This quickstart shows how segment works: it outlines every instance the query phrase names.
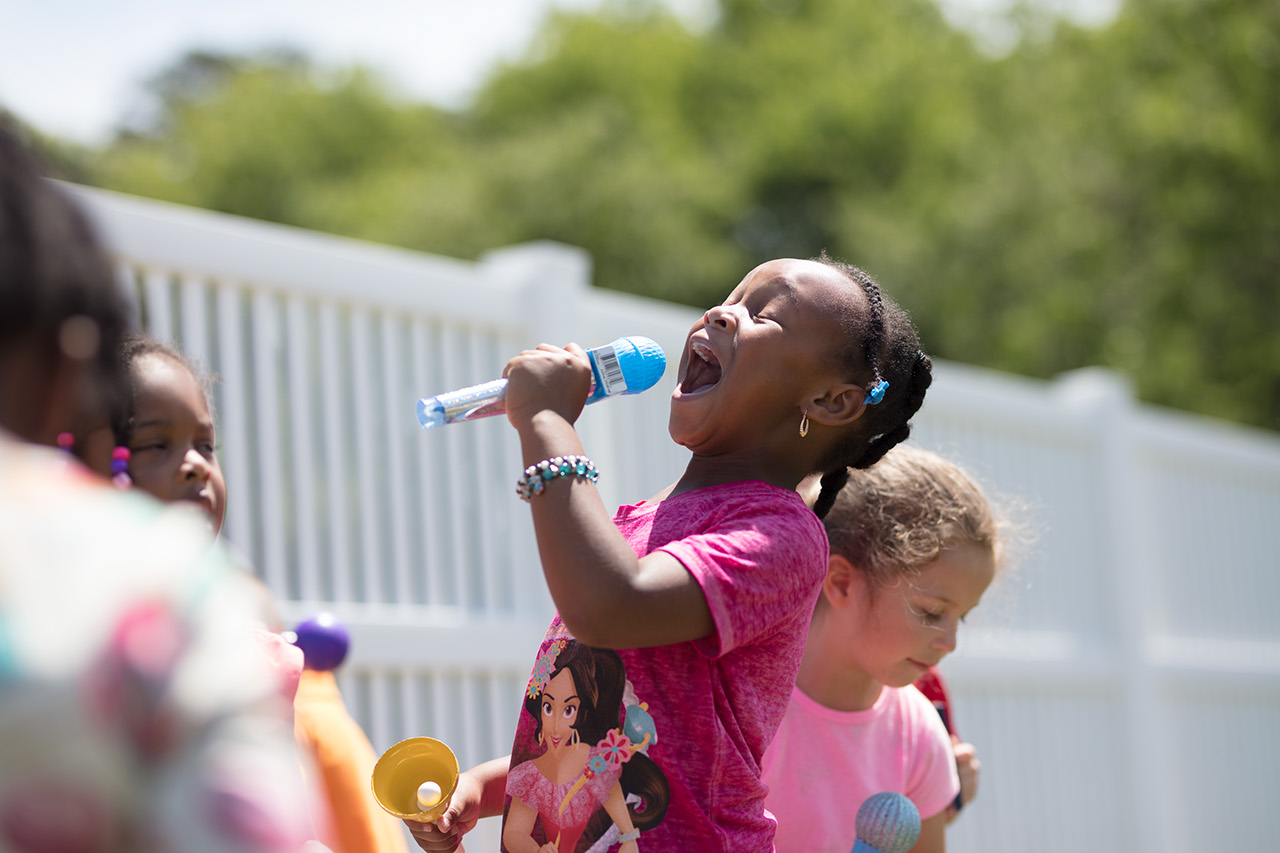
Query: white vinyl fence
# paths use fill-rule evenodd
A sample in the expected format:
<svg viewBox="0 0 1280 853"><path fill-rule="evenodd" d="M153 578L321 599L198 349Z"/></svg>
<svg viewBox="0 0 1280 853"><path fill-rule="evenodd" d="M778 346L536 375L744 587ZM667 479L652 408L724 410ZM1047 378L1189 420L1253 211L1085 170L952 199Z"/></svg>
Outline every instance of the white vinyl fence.
<svg viewBox="0 0 1280 853"><path fill-rule="evenodd" d="M220 453L230 490L226 536L254 563L292 622L329 609L350 626L354 647L338 678L351 709L379 751L407 736L428 734L449 742L465 766L507 752L531 657L551 613L525 505L513 495L520 462L515 435L501 418L423 432L413 414L417 398L495 378L510 354L542 341L596 345L623 335L647 335L663 345L673 363L655 390L589 407L579 422L585 445L602 470L600 489L608 506L646 497L679 475L685 454L666 437L666 404L678 353L696 310L590 288L591 263L583 251L548 242L502 249L473 262L436 257L73 186L101 227L148 332L177 344L215 374ZM983 763L980 795L949 830L950 849L964 853L1171 852L1277 849L1280 828L1280 642L1280 436L1138 405L1122 376L1085 369L1048 384L942 362L911 439L964 463L993 493L1026 506L1035 542L970 619L958 652L943 665L956 701L956 723ZM485 823L468 850L497 849L492 825Z"/></svg>

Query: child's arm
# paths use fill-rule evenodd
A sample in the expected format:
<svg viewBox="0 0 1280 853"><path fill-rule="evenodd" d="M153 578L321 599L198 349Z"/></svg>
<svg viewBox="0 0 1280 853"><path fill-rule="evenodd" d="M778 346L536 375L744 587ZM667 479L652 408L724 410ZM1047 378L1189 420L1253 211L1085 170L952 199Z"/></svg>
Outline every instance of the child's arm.
<svg viewBox="0 0 1280 853"><path fill-rule="evenodd" d="M714 627L702 590L678 559L658 551L639 560L613 523L595 487L578 478L562 477L550 482L530 503L543 571L562 621L577 639L589 645L613 648L643 647L692 640L712 634ZM508 380L505 399L508 418L519 433L525 466L556 456L585 454L573 424L583 407L591 379L589 362L583 350L572 344L565 350L544 345L511 359L504 373Z"/></svg>
<svg viewBox="0 0 1280 853"><path fill-rule="evenodd" d="M947 822L946 809L922 821L921 826L921 832L916 844L912 847L910 853L945 853L946 846L945 829Z"/></svg>
<svg viewBox="0 0 1280 853"><path fill-rule="evenodd" d="M946 811L949 822L955 819L959 811L959 807L970 803L976 796L978 786L981 763L977 757L975 747L971 744L961 741L956 735L951 734L958 775L960 780L961 789L956 801Z"/></svg>
<svg viewBox="0 0 1280 853"><path fill-rule="evenodd" d="M431 824L408 820L404 821L421 850L447 853L459 848L463 835L472 830L479 819L498 815L502 813L510 755L486 762L462 773L445 813Z"/></svg>

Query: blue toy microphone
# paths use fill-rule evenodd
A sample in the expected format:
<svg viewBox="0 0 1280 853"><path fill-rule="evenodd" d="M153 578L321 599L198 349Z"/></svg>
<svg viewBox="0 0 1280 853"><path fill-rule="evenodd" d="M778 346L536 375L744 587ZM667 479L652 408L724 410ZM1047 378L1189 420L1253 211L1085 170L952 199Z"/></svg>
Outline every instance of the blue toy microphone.
<svg viewBox="0 0 1280 853"><path fill-rule="evenodd" d="M665 353L657 343L646 337L632 336L617 339L606 345L585 351L591 363L593 378L588 404L613 396L639 393L652 387L664 374L666 363ZM500 379L419 400L417 404L417 418L424 429L498 415L505 413L504 398L507 380Z"/></svg>
<svg viewBox="0 0 1280 853"><path fill-rule="evenodd" d="M917 843L921 830L921 821L917 808L906 796L895 792L883 792L870 796L859 808L855 819L856 839L851 853L906 853Z"/></svg>

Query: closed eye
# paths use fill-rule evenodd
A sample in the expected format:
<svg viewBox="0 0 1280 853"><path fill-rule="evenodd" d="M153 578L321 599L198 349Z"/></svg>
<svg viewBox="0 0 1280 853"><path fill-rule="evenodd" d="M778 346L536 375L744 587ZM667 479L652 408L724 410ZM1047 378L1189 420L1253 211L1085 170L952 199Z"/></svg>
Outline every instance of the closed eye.
<svg viewBox="0 0 1280 853"><path fill-rule="evenodd" d="M940 621L944 615L944 611L937 610L933 610L923 607L914 608L921 619L927 624L935 624Z"/></svg>

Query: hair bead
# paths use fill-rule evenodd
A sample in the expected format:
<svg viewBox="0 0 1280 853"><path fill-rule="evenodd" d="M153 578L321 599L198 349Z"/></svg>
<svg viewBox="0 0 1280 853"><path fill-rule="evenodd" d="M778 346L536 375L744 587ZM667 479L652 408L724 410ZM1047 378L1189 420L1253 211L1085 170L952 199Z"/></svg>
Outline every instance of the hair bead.
<svg viewBox="0 0 1280 853"><path fill-rule="evenodd" d="M126 489L132 485L132 481L128 471L131 455L129 448L124 446L116 446L112 452L112 459L110 467L112 474L111 481L117 488Z"/></svg>

